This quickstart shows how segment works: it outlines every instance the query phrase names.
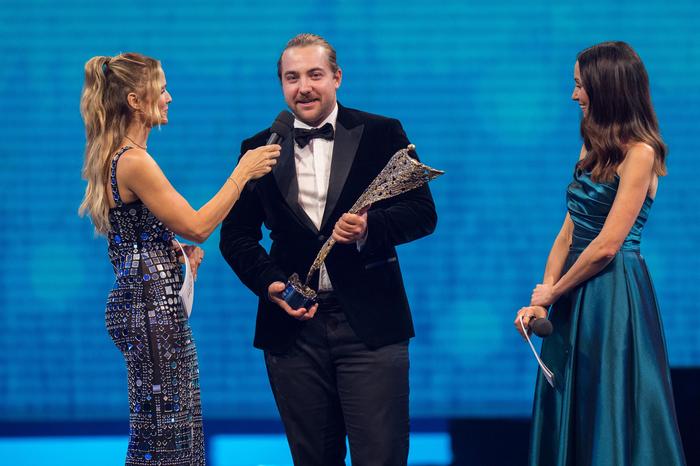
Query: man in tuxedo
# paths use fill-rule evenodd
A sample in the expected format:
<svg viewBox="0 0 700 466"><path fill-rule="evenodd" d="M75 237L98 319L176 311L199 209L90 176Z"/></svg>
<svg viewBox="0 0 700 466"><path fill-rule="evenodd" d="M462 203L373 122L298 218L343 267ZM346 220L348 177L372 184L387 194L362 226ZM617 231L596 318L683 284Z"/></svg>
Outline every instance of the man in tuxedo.
<svg viewBox="0 0 700 466"><path fill-rule="evenodd" d="M278 62L278 73L286 103L295 116L293 136L282 142L281 156L272 173L248 185L222 225L220 244L221 253L238 276L259 298L254 345L264 350L270 384L283 422L295 465L344 466L346 434L349 440L352 460L355 465L401 465L407 463L409 431L408 396L408 340L415 335L395 247L433 233L438 219L428 185L378 203L360 215L346 213L396 151L410 144L399 121L343 107L335 98L343 76L332 45L314 34L300 34L289 41ZM319 290L319 303L310 309L291 309L280 297L289 276L297 272L303 280L321 246L331 234L338 242L315 277L313 287ZM264 144L270 134L269 128L242 142L241 153ZM272 243L269 253L259 244L263 222L270 231Z"/></svg>

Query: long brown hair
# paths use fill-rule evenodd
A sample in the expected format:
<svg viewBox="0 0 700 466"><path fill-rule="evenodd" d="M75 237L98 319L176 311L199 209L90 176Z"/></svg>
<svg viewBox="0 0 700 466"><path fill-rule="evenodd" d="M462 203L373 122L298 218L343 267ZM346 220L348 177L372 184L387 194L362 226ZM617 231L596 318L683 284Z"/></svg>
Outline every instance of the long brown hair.
<svg viewBox="0 0 700 466"><path fill-rule="evenodd" d="M79 215L89 214L97 233L105 234L109 229L109 208L107 187L109 179L111 159L124 137L129 126L136 117L142 118L144 123L150 126L160 124L161 118L158 102L160 91L159 81L163 71L158 60L135 53L124 53L114 57L98 56L91 58L85 65L85 81L81 96L80 109L85 126L86 136L86 144L82 176L87 182L85 194L79 209ZM127 97L132 91L146 104L145 109L137 114L128 104Z"/></svg>
<svg viewBox="0 0 700 466"><path fill-rule="evenodd" d="M617 168L625 156L624 148L626 144L638 142L646 143L655 150L654 172L661 177L666 174L665 162L667 149L660 135L657 118L651 102L648 74L639 56L627 43L617 41L600 43L584 50L577 55L582 85L588 96L589 102L587 111L581 122L581 132L588 155L580 162L579 167L590 172L593 179L599 181L609 181L613 179Z"/></svg>

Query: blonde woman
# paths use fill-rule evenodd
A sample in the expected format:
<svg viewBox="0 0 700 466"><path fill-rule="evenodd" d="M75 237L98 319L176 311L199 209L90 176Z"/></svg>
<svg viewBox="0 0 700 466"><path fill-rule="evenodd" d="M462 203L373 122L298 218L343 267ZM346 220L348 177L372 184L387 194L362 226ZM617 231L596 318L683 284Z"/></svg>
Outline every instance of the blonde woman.
<svg viewBox="0 0 700 466"><path fill-rule="evenodd" d="M85 64L85 82L81 98L81 113L85 124L87 141L83 171L88 186L79 213L90 215L97 232L107 236L109 256L116 274L115 285L109 294L106 312L106 326L111 337L124 356L127 368L130 415L130 435L126 465L203 465L205 461L196 351L190 328L178 292L183 281L173 238L175 234L196 242L203 242L226 216L247 182L270 173L281 148L276 145L263 146L247 152L216 194L198 210L194 210L171 185L147 150L147 142L151 127L168 123L168 106L172 100L166 88L165 76L158 60L134 53L125 53L113 57L95 56ZM194 274L203 256L202 250L194 246L185 246Z"/></svg>

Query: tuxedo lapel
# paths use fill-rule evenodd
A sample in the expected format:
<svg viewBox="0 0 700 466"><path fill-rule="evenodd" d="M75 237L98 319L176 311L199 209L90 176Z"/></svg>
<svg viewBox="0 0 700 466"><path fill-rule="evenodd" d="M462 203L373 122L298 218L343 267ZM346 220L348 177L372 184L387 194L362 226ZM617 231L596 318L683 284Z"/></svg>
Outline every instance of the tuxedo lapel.
<svg viewBox="0 0 700 466"><path fill-rule="evenodd" d="M348 176L356 155L360 140L362 136L364 125L358 125L349 129L344 126L340 115L348 111L339 106L339 114L336 124L330 176L329 180L327 196L321 227L322 231L335 208Z"/></svg>
<svg viewBox="0 0 700 466"><path fill-rule="evenodd" d="M294 141L292 137L289 137L281 143L281 152L277 163L273 168L273 174L279 189L287 204L302 224L317 234L318 230L301 206L299 205L298 200L299 191L294 156L294 149L293 145Z"/></svg>

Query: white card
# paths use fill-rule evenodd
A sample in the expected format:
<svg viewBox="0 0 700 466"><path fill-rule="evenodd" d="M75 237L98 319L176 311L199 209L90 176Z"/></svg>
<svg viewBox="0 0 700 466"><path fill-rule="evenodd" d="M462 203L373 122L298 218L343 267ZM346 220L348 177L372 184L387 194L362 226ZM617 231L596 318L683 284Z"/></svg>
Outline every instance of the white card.
<svg viewBox="0 0 700 466"><path fill-rule="evenodd" d="M520 318L520 324L523 331L526 336L526 339L538 363L542 370L543 374L550 386L554 387L554 375L548 367L543 363L533 345L528 335L527 329L525 328L522 315Z"/></svg>
<svg viewBox="0 0 700 466"><path fill-rule="evenodd" d="M179 241L175 240L180 248L184 259L185 267L185 275L179 295L181 299L185 312L188 318L190 317L192 311L194 295L194 281L193 276L189 262L188 257Z"/></svg>

